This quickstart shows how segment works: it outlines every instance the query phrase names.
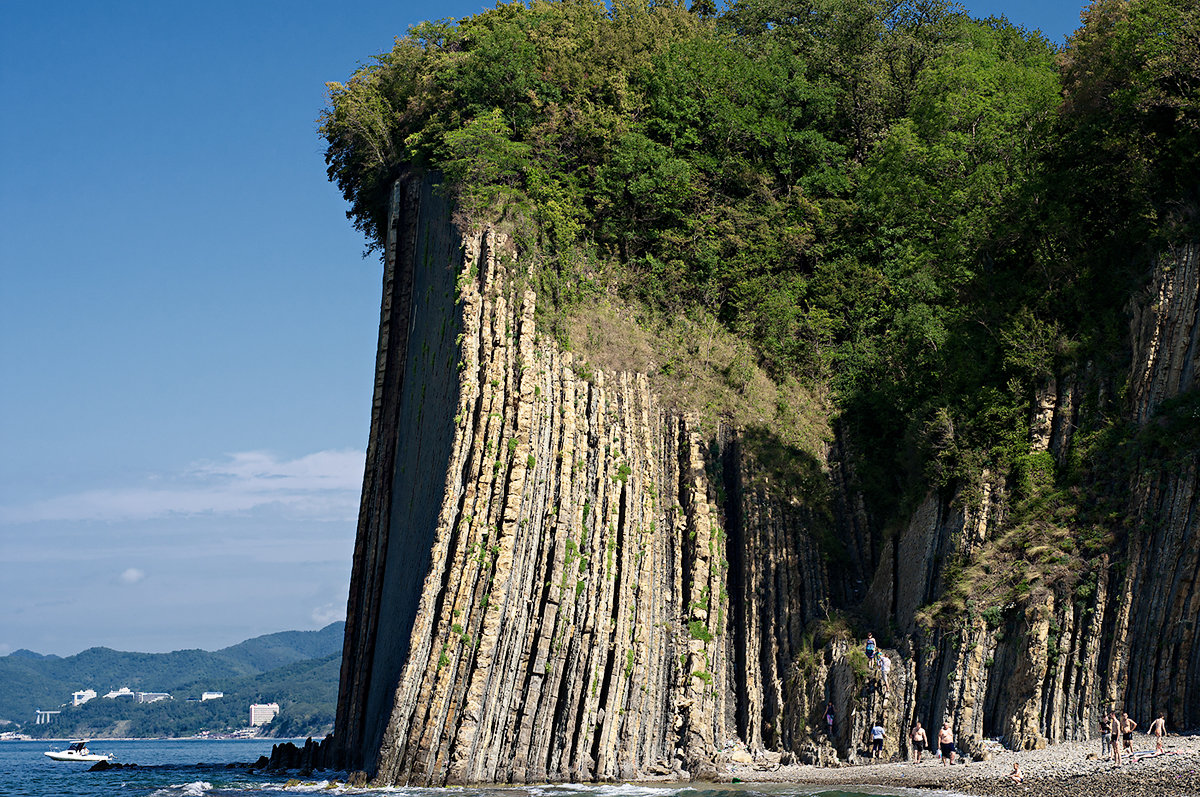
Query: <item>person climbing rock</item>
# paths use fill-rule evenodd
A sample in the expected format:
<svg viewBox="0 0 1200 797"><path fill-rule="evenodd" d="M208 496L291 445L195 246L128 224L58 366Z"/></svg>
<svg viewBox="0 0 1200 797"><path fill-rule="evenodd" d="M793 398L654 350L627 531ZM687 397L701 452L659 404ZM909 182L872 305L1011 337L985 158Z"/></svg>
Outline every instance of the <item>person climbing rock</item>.
<svg viewBox="0 0 1200 797"><path fill-rule="evenodd" d="M919 720L916 720L913 728L910 733L910 739L915 757L915 763L920 764L923 752L927 746L928 742L927 735Z"/></svg>
<svg viewBox="0 0 1200 797"><path fill-rule="evenodd" d="M876 662L876 641L873 635L873 633L869 632L866 639L865 646L865 653L869 665L873 666Z"/></svg>
<svg viewBox="0 0 1200 797"><path fill-rule="evenodd" d="M890 672L891 664L890 658L886 654L881 651L878 657L882 684L885 692L887 692L889 687L888 682L888 677Z"/></svg>
<svg viewBox="0 0 1200 797"><path fill-rule="evenodd" d="M832 701L828 701L824 716L827 729L828 738L832 741L834 737L834 726L835 718L834 707Z"/></svg>
<svg viewBox="0 0 1200 797"><path fill-rule="evenodd" d="M953 765L955 745L954 744L954 734L950 726L950 722L947 718L944 722L938 734L938 740L942 761L944 765Z"/></svg>

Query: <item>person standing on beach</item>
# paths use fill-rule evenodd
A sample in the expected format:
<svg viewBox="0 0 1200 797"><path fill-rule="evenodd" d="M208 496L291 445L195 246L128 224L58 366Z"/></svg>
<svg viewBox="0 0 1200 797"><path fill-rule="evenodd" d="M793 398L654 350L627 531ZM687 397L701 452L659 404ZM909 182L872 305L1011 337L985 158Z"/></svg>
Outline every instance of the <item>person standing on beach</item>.
<svg viewBox="0 0 1200 797"><path fill-rule="evenodd" d="M1128 752L1132 753L1132 743L1133 731L1137 728L1137 723L1128 716L1127 712L1123 712L1121 720L1121 736L1124 749Z"/></svg>
<svg viewBox="0 0 1200 797"><path fill-rule="evenodd" d="M1165 733L1165 718L1164 714L1160 712L1157 718L1152 723L1148 732L1156 737L1156 742L1155 753L1163 753L1164 751L1162 740Z"/></svg>
<svg viewBox="0 0 1200 797"><path fill-rule="evenodd" d="M944 765L953 765L955 744L954 746L954 735L949 720L945 720L941 729L938 734L939 748L941 753L942 761Z"/></svg>
<svg viewBox="0 0 1200 797"><path fill-rule="evenodd" d="M1119 767L1122 763L1121 756L1121 745L1120 741L1121 729L1121 722L1115 711L1110 714L1109 731L1112 738L1111 743L1114 764Z"/></svg>
<svg viewBox="0 0 1200 797"><path fill-rule="evenodd" d="M835 718L834 707L832 701L828 701L824 716L827 727L827 732L828 738L832 741L834 737L834 724Z"/></svg>
<svg viewBox="0 0 1200 797"><path fill-rule="evenodd" d="M926 747L928 742L926 732L918 719L910 733L910 738L915 756L915 763L920 764L923 752Z"/></svg>
<svg viewBox="0 0 1200 797"><path fill-rule="evenodd" d="M882 721L881 717L871 729L872 745L872 760L882 756L885 730L882 726Z"/></svg>
<svg viewBox="0 0 1200 797"><path fill-rule="evenodd" d="M1106 757L1109 753L1109 747L1112 742L1111 724L1112 712L1106 709L1100 720L1100 727L1102 751L1101 758Z"/></svg>

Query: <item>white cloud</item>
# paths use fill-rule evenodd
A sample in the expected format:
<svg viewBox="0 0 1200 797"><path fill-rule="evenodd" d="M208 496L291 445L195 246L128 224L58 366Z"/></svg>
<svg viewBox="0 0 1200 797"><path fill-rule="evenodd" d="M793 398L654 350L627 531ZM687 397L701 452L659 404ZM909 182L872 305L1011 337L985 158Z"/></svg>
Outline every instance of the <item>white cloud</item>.
<svg viewBox="0 0 1200 797"><path fill-rule="evenodd" d="M134 584L144 579L146 574L145 572L137 568L131 567L122 572L119 579L124 583L129 584Z"/></svg>
<svg viewBox="0 0 1200 797"><path fill-rule="evenodd" d="M146 484L112 489L90 490L26 504L0 507L0 523L47 521L128 521L175 516L240 514L271 505L291 514L309 519L352 520L356 517L364 463L363 451L321 451L291 460L282 460L266 452L246 452L229 455L225 461L199 463L183 473L146 479Z"/></svg>
<svg viewBox="0 0 1200 797"><path fill-rule="evenodd" d="M314 623L322 627L337 621L343 620L345 616L345 605L326 604L313 609L311 616Z"/></svg>

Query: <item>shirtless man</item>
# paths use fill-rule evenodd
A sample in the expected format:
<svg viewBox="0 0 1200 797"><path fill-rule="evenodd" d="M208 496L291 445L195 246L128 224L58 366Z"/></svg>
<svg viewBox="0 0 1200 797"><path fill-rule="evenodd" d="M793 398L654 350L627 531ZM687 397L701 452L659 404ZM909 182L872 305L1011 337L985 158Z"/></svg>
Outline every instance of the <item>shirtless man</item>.
<svg viewBox="0 0 1200 797"><path fill-rule="evenodd" d="M915 756L915 764L921 763L922 754L928 743L926 732L918 719L910 733L910 739Z"/></svg>
<svg viewBox="0 0 1200 797"><path fill-rule="evenodd" d="M1123 712L1121 720L1121 736L1124 748L1128 752L1132 753L1132 743L1133 731L1137 728L1137 723L1129 717L1127 713Z"/></svg>
<svg viewBox="0 0 1200 797"><path fill-rule="evenodd" d="M1149 729L1149 733L1156 737L1156 742L1155 753L1163 753L1164 751L1162 740L1165 733L1165 719L1164 714L1160 712L1158 716L1152 723Z"/></svg>
<svg viewBox="0 0 1200 797"><path fill-rule="evenodd" d="M945 720L938 734L938 740L940 749L942 756L942 761L944 765L952 765L954 757L954 735L951 729L949 720Z"/></svg>
<svg viewBox="0 0 1200 797"><path fill-rule="evenodd" d="M1109 728L1112 739L1112 751L1114 764L1118 766L1122 765L1120 736L1121 732L1121 721L1115 711L1110 715Z"/></svg>

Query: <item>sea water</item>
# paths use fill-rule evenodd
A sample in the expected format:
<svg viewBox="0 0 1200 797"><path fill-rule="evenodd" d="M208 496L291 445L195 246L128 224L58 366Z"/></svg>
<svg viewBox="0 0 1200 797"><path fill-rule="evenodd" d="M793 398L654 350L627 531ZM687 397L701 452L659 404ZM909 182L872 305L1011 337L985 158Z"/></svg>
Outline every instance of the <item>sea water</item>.
<svg viewBox="0 0 1200 797"><path fill-rule="evenodd" d="M137 764L136 768L116 768L100 772L89 772L90 763L55 762L42 755L46 750L63 748L66 743L0 741L0 794L21 797L294 797L317 794L394 795L401 797L849 797L915 795L916 791L853 786L851 791L825 786L765 784L647 786L627 784L582 785L577 784L513 787L352 789L330 785L337 775L318 773L306 778L276 773L250 773L247 768L261 756L269 755L274 739L218 740L177 740L94 740L89 746L92 753L113 753L114 763Z"/></svg>

